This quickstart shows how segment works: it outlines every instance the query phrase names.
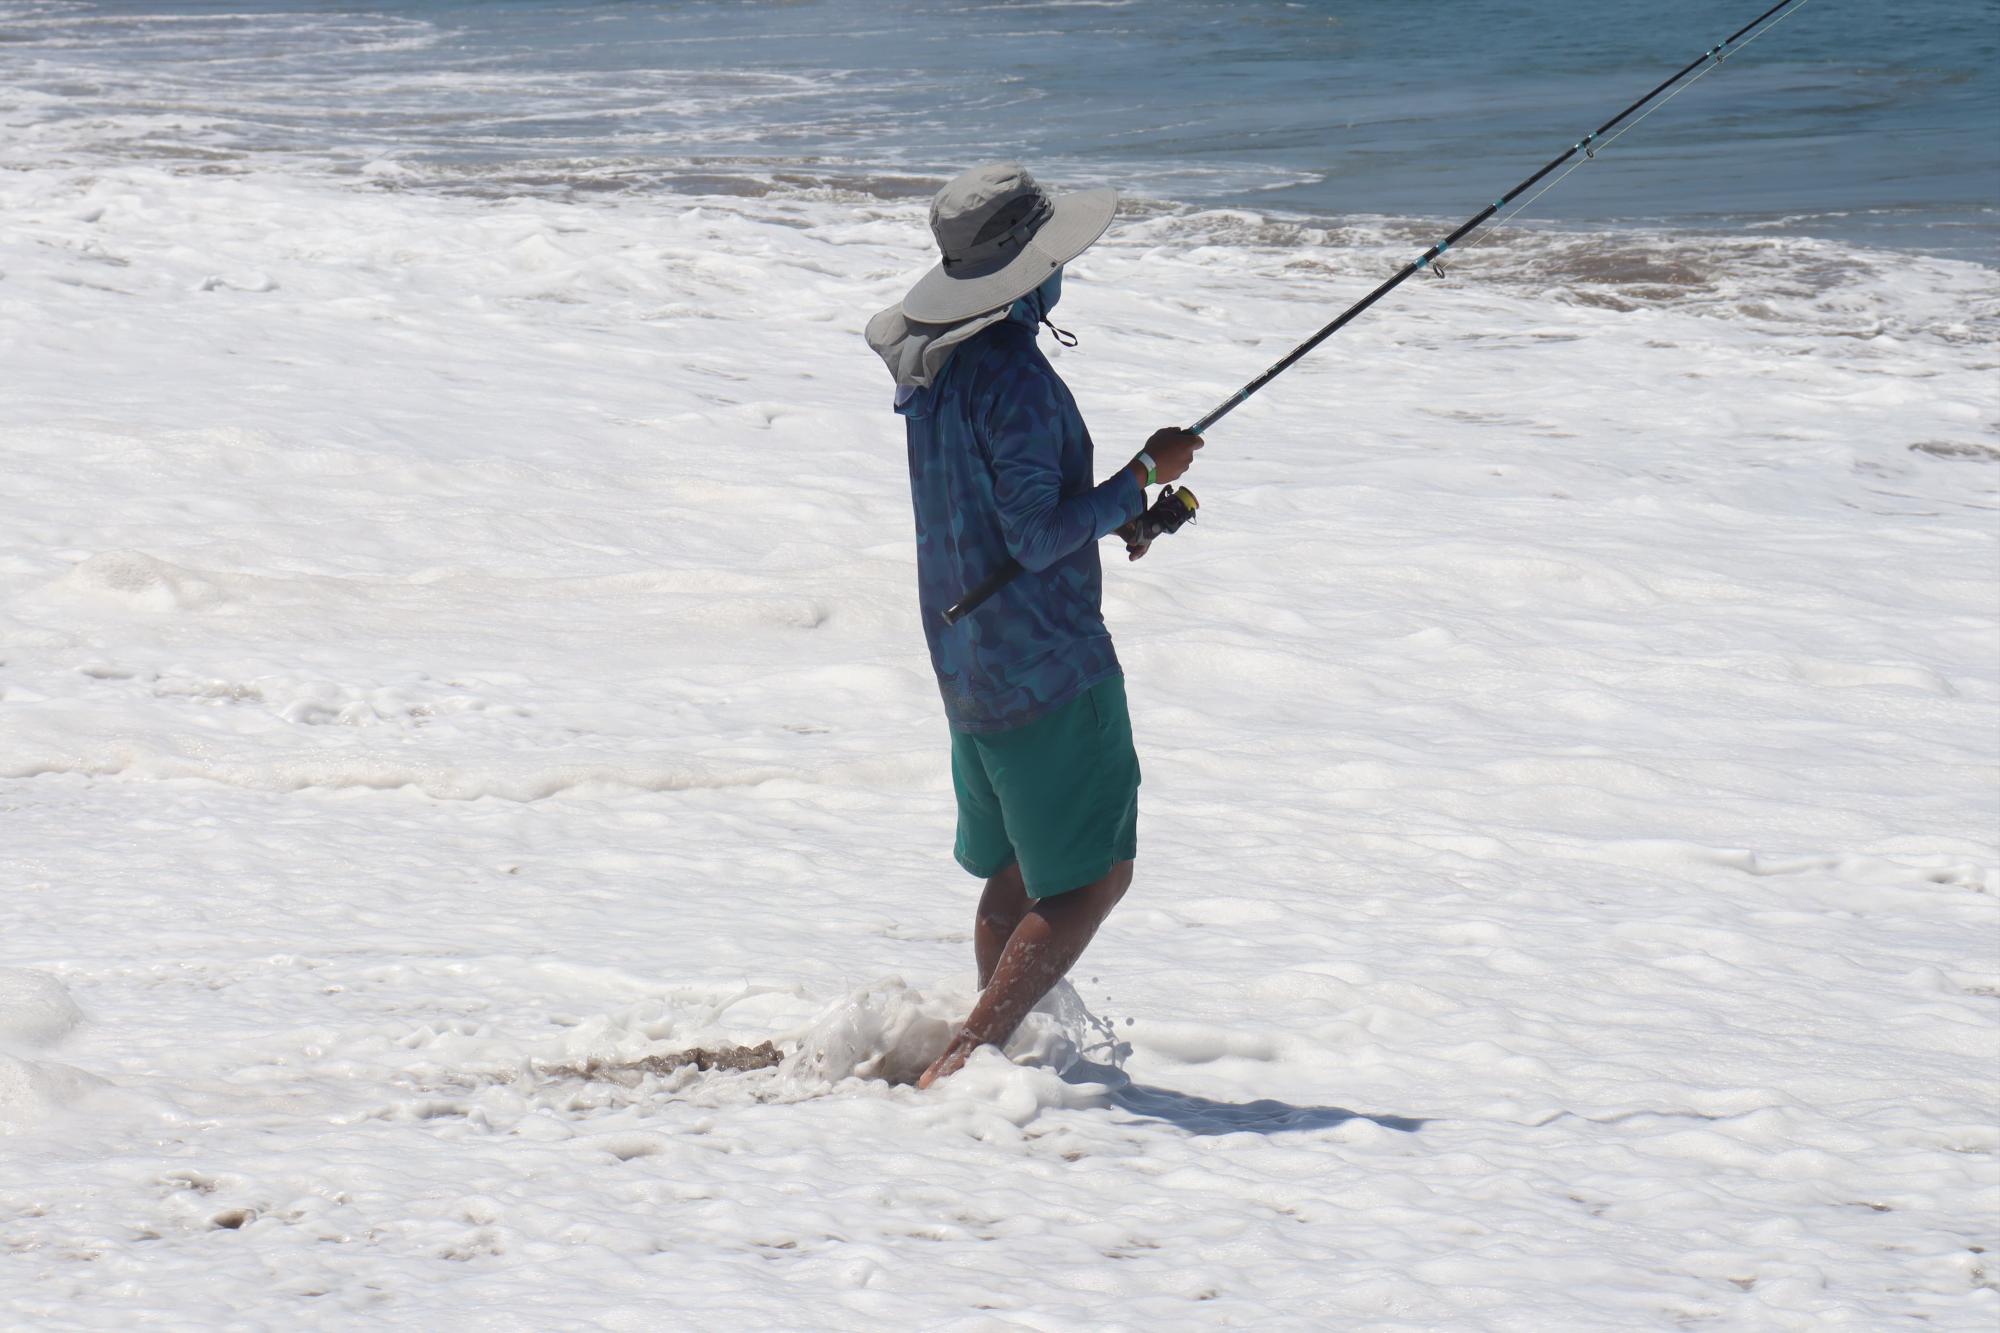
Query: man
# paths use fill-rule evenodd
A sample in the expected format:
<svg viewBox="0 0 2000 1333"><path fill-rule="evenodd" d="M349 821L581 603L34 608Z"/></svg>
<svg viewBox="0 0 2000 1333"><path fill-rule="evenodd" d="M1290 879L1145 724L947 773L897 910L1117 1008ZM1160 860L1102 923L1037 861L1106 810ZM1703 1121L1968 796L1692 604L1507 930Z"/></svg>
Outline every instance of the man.
<svg viewBox="0 0 2000 1333"><path fill-rule="evenodd" d="M950 726L957 809L956 860L986 883L975 918L974 949L981 994L962 1028L917 1083L922 1089L958 1070L980 1044L1003 1044L1048 989L1069 970L1132 880L1139 780L1120 667L1101 616L1098 539L1117 531L1134 543L1148 483L1178 480L1202 441L1175 427L1155 432L1140 455L1094 485L1092 444L1074 400L1035 342L1060 294L1062 267L1101 236L1116 210L1114 190L1049 195L1019 163L975 167L945 186L933 200L929 219L943 259L899 303L870 320L866 337L897 379L896 410L906 418L922 620ZM1024 571L958 624L945 625L943 611L1011 557Z"/></svg>

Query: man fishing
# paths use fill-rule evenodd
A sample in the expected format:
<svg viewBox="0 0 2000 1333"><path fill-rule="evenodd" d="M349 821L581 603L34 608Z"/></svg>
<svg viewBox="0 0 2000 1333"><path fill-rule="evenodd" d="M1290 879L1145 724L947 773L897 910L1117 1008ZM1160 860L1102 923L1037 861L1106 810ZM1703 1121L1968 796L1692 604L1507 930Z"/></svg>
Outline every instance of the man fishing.
<svg viewBox="0 0 2000 1333"><path fill-rule="evenodd" d="M1179 479L1202 439L1177 427L1159 430L1136 457L1099 484L1093 478L1093 446L1074 399L1035 342L1041 324L1072 345L1047 319L1060 294L1063 266L1102 236L1116 209L1114 190L1049 195L1019 163L975 167L945 186L933 200L929 222L943 258L899 302L870 321L865 336L896 378L896 411L905 418L916 527L920 613L949 724L957 817L955 858L985 883L974 921L974 950L981 995L951 1042L917 1082L921 1089L957 1071L980 1045L1003 1045L1042 996L1069 970L1132 881L1139 777L1120 666L1102 617L1098 539L1118 531L1136 560L1147 543L1137 526L1148 484ZM1001 568L1022 570L970 616L948 624L945 614L961 591Z"/></svg>

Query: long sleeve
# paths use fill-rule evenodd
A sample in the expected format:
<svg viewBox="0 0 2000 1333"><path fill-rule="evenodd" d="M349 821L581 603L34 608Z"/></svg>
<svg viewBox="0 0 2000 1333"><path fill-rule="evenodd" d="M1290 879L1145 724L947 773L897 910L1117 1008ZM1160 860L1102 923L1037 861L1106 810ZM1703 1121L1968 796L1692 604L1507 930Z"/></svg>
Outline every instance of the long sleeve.
<svg viewBox="0 0 2000 1333"><path fill-rule="evenodd" d="M1036 346L1033 325L1023 312L968 339L931 385L903 402L914 516L920 617L948 719L955 732L992 733L1023 726L1121 670L1102 612L1102 568L1096 539L1138 513L1145 490L1127 467L1099 485L1091 440L1073 395ZM946 624L942 615L960 596L1014 560L1028 571L1006 583L971 616Z"/></svg>
<svg viewBox="0 0 2000 1333"><path fill-rule="evenodd" d="M1144 488L1128 468L1091 489L1065 498L1062 494L1062 456L1065 435L1081 435L1088 450L1087 432L1071 398L1051 373L1037 366L1007 377L985 418L987 448L991 459L995 501L1008 551L1026 570L1040 571L1081 547L1108 534L1140 512L1144 499Z"/></svg>

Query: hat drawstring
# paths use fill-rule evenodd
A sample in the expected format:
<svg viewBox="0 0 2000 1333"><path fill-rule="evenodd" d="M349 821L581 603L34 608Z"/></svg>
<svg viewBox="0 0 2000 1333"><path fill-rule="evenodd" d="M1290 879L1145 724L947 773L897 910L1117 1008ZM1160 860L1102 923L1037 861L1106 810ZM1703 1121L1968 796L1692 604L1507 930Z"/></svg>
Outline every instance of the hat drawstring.
<svg viewBox="0 0 2000 1333"><path fill-rule="evenodd" d="M1074 348L1078 342L1077 337L1072 333L1056 326L1044 315L1039 322L1049 328L1059 344L1067 348Z"/></svg>

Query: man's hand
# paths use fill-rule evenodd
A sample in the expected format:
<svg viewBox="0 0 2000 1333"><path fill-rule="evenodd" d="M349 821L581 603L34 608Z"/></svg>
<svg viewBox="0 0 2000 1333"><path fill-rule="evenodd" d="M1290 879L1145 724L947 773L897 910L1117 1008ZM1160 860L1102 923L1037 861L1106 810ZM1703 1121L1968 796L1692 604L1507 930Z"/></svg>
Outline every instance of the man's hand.
<svg viewBox="0 0 2000 1333"><path fill-rule="evenodd" d="M1168 427L1157 431L1148 439L1144 448L1154 459L1157 480L1162 483L1177 482L1187 471L1197 450L1204 446L1202 437L1180 428Z"/></svg>
<svg viewBox="0 0 2000 1333"><path fill-rule="evenodd" d="M1191 464L1195 451L1201 448L1204 442L1201 436L1180 428L1168 427L1156 431L1146 442L1145 451L1153 457L1158 482L1168 483L1180 480ZM1150 543L1140 544L1137 518L1115 530L1115 534L1126 542L1129 560L1141 559L1150 547ZM1130 467L1138 475L1142 489L1147 483L1146 467L1135 458Z"/></svg>
<svg viewBox="0 0 2000 1333"><path fill-rule="evenodd" d="M1143 557L1150 548L1150 544L1140 546L1137 520L1125 524L1114 530L1114 534L1125 542L1128 553L1128 561L1135 561Z"/></svg>

